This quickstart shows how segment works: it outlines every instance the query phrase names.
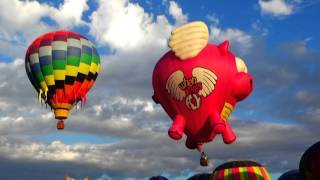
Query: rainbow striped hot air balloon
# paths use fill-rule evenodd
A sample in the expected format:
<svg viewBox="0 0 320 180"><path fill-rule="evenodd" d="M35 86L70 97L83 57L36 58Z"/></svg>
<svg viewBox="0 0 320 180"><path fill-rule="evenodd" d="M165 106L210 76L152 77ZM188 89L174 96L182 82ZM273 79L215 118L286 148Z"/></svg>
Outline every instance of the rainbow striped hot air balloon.
<svg viewBox="0 0 320 180"><path fill-rule="evenodd" d="M271 180L269 175L265 168L261 165L258 163L251 161L231 161L233 162L228 162L221 165L216 168L211 176L210 180Z"/></svg>
<svg viewBox="0 0 320 180"><path fill-rule="evenodd" d="M54 111L55 117L58 121L57 128L62 130L64 127L63 120L68 118L69 112L77 102L82 101L85 106L86 100L86 94L93 85L98 75L100 68L100 57L94 45L86 38L79 34L74 32L61 30L47 33L39 37L28 47L25 58L25 66L28 77L32 84L39 94L39 100L43 101L51 107Z"/></svg>

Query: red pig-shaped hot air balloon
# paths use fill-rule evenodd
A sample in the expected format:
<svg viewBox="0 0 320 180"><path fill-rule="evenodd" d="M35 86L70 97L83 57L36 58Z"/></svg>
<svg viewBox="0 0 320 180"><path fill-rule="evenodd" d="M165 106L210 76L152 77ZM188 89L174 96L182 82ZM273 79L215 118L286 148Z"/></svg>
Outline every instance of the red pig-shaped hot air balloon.
<svg viewBox="0 0 320 180"><path fill-rule="evenodd" d="M250 74L248 74L246 65L241 59L235 56L228 50L229 43L228 40L217 46L208 42L208 30L206 25L201 22L193 22L179 27L172 31L169 44L172 50L168 52L159 60L154 69L153 74L153 83L154 93L153 98L156 103L160 103L164 109L173 121L168 133L171 138L175 140L181 139L184 133L187 136L186 147L190 149L198 149L202 154L202 165L206 165L206 156L202 151L202 145L213 140L217 134L221 134L224 142L227 144L234 142L236 138L235 134L227 121L237 102L242 100L248 96L253 89L253 80Z"/></svg>

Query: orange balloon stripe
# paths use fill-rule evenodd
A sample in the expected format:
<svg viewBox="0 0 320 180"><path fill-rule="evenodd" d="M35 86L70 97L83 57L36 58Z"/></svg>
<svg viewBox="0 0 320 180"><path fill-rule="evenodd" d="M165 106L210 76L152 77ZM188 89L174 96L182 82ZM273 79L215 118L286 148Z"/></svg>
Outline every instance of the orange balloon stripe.
<svg viewBox="0 0 320 180"><path fill-rule="evenodd" d="M267 173L265 168L263 167L259 167L260 169L261 174L262 173L264 180L270 180L270 177L268 173Z"/></svg>

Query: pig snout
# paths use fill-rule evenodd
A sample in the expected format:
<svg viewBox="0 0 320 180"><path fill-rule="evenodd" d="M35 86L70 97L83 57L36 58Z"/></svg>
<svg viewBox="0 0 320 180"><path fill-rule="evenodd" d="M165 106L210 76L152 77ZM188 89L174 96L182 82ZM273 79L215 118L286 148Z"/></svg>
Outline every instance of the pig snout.
<svg viewBox="0 0 320 180"><path fill-rule="evenodd" d="M253 89L253 85L254 87L252 76L251 78L250 74L243 72L238 72L235 76L233 80L233 87L232 94L234 98L238 101L240 101L244 99L248 96L249 96Z"/></svg>

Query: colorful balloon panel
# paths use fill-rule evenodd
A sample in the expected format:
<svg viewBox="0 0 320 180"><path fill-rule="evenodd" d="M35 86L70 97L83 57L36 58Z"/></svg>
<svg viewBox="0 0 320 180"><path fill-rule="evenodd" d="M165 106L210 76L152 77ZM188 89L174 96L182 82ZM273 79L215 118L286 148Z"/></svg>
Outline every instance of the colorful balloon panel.
<svg viewBox="0 0 320 180"><path fill-rule="evenodd" d="M25 58L25 66L28 77L34 87L39 94L39 98L43 100L53 108L57 119L65 119L68 117L68 113L75 103L82 100L86 101L86 94L93 85L100 71L100 57L94 45L88 39L77 33L69 31L53 31L45 34L39 37L28 47Z"/></svg>
<svg viewBox="0 0 320 180"><path fill-rule="evenodd" d="M216 168L211 176L211 180L270 180L270 176L266 169L261 165L258 163L250 161L234 161L223 164Z"/></svg>

